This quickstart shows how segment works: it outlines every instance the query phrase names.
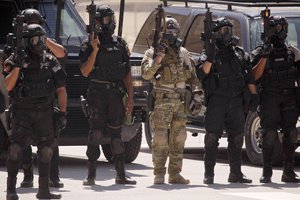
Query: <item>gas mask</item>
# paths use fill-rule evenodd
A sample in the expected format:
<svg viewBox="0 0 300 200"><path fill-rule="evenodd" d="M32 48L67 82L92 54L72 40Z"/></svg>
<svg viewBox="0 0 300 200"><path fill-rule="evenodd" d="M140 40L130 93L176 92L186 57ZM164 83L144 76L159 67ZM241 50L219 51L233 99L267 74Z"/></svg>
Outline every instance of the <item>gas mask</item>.
<svg viewBox="0 0 300 200"><path fill-rule="evenodd" d="M163 34L162 39L165 42L171 47L178 48L181 46L182 46L183 41L179 38L177 37L179 34L179 30L177 29L168 29L167 28L166 33Z"/></svg>
<svg viewBox="0 0 300 200"><path fill-rule="evenodd" d="M271 18L270 22L270 26L272 34L271 38L271 42L275 48L278 48L283 47L285 43L285 39L287 38L288 28L288 24L286 18L279 16L275 16Z"/></svg>
<svg viewBox="0 0 300 200"><path fill-rule="evenodd" d="M282 26L284 25L278 24L273 27L273 35L271 37L271 42L274 46L275 47L281 47L285 44L285 40L287 37L287 30Z"/></svg>
<svg viewBox="0 0 300 200"><path fill-rule="evenodd" d="M219 48L226 47L230 46L231 44L232 38L233 36L232 27L228 26L223 26L219 28L219 30L214 33L214 37L216 42L216 44Z"/></svg>
<svg viewBox="0 0 300 200"><path fill-rule="evenodd" d="M44 42L45 40L45 36L43 35L39 36L35 36L30 38L28 38L28 48L30 51L32 53L39 56L43 54L45 49L46 49L45 46Z"/></svg>

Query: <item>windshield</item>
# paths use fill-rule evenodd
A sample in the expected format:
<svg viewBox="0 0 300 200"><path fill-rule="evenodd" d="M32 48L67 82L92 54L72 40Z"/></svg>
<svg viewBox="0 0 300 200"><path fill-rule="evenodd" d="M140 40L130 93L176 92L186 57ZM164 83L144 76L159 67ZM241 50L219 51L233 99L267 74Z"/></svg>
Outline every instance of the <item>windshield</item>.
<svg viewBox="0 0 300 200"><path fill-rule="evenodd" d="M287 39L288 43L298 48L299 50L300 46L300 18L287 18L288 22L288 35ZM250 36L251 50L252 50L256 47L262 43L261 38L261 33L263 30L263 23L261 19L255 19L250 21Z"/></svg>
<svg viewBox="0 0 300 200"><path fill-rule="evenodd" d="M61 15L60 39L61 40L63 45L80 47L80 46L83 41L87 36L84 25L78 14L74 10L70 4L65 1L63 1ZM40 11L42 15L46 17L46 24L44 25L47 32L47 36L51 38L55 38L56 20L56 13L57 7L56 3L50 2L44 2L42 7L41 5L40 7Z"/></svg>

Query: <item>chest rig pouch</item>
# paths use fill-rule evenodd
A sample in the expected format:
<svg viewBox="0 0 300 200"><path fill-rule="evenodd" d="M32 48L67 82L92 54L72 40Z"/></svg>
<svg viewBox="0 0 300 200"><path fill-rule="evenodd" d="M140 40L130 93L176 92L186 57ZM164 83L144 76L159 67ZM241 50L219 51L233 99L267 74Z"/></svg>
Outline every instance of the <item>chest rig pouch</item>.
<svg viewBox="0 0 300 200"><path fill-rule="evenodd" d="M242 92L243 89L245 85L245 76L244 72L243 67L245 63L242 62L244 62L243 55L238 51L233 51L231 55L227 55L221 56L216 61L216 63L214 67L214 76L217 85L216 89L220 89L220 90L229 92L238 93Z"/></svg>
<svg viewBox="0 0 300 200"><path fill-rule="evenodd" d="M29 65L27 69L22 69L20 76L17 82L16 86L13 90L10 95L15 99L17 100L30 99L34 99L43 97L47 97L53 94L54 90L54 81L52 73L52 70L47 67L47 63L42 64L36 62Z"/></svg>
<svg viewBox="0 0 300 200"><path fill-rule="evenodd" d="M269 62L268 67L266 70L265 75L263 81L263 85L280 85L280 87L285 88L290 88L295 86L295 81L297 77L298 73L297 69L294 65L294 61L295 57L294 53L287 48L282 48L278 49L274 49L271 53L269 57Z"/></svg>
<svg viewBox="0 0 300 200"><path fill-rule="evenodd" d="M100 48L97 55L95 63L94 70L91 75L91 78L99 80L114 81L122 80L125 77L126 73L126 64L123 60L123 54L125 50L123 45L121 43L116 37L112 42L105 44L101 44Z"/></svg>
<svg viewBox="0 0 300 200"><path fill-rule="evenodd" d="M162 61L162 66L159 70L159 72L158 72L161 76L160 80L162 84L172 84L180 82L186 81L191 78L191 71L189 70L189 66L185 64L183 60L180 57L178 52L175 52L175 50L171 48L168 48L168 51Z"/></svg>

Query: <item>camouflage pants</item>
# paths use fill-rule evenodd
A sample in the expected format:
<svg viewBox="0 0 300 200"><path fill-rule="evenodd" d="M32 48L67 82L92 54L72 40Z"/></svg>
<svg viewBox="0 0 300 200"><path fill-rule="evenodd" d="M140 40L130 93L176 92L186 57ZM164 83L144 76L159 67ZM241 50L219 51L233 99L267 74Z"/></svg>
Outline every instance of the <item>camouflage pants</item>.
<svg viewBox="0 0 300 200"><path fill-rule="evenodd" d="M187 120L183 103L182 103L180 98L156 98L154 110L150 115L150 119L151 127L153 131L152 150L152 157L154 168L154 175L163 175L166 173L166 169L165 165L168 157L169 157L168 173L172 175L180 173L182 168L183 153L185 141L187 136L186 129L186 122Z"/></svg>

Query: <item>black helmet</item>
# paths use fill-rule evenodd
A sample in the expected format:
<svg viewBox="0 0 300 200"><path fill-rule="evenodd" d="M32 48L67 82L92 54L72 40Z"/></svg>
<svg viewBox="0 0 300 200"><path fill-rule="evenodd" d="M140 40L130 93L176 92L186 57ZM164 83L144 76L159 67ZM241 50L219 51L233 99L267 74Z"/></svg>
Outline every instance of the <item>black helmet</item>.
<svg viewBox="0 0 300 200"><path fill-rule="evenodd" d="M216 41L216 45L220 48L229 46L230 44L231 46L231 42L233 35L233 30L232 32L233 23L226 17L221 17L216 20L215 23L213 30L214 32L214 37Z"/></svg>
<svg viewBox="0 0 300 200"><path fill-rule="evenodd" d="M222 18L218 18L215 22L215 25L213 29L214 33L215 32L219 31L221 27L227 26L229 27L233 27L233 23L226 17L220 17Z"/></svg>
<svg viewBox="0 0 300 200"><path fill-rule="evenodd" d="M25 45L26 43L29 49L33 54L40 55L44 53L43 50L45 50L45 43L44 45L45 37L45 33L46 33L44 29L41 25L37 24L30 24L26 26L25 25L23 36L25 39Z"/></svg>
<svg viewBox="0 0 300 200"><path fill-rule="evenodd" d="M288 24L287 19L281 16L273 16L270 21L270 27L272 28L273 32L272 31L273 35L271 37L271 41L275 46L279 45L280 46L284 44L286 37L287 39L288 28Z"/></svg>
<svg viewBox="0 0 300 200"><path fill-rule="evenodd" d="M96 10L96 17L99 22L100 22L101 30L104 34L108 34L111 35L113 34L116 27L116 23L115 19L114 12L111 8L110 6L106 5L99 5ZM104 22L104 18L106 17L108 16L110 17L110 21L107 23Z"/></svg>
<svg viewBox="0 0 300 200"><path fill-rule="evenodd" d="M44 19L38 10L30 8L24 10L20 13L25 16L23 17L25 18L24 22L28 24L42 24L46 21Z"/></svg>

